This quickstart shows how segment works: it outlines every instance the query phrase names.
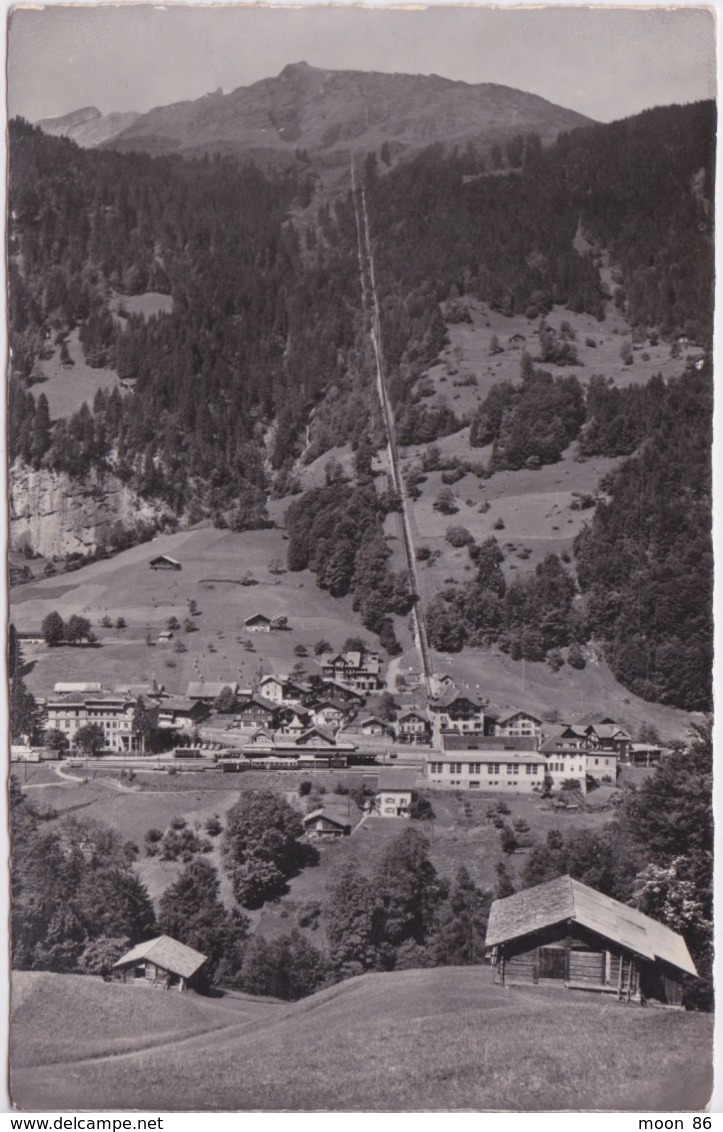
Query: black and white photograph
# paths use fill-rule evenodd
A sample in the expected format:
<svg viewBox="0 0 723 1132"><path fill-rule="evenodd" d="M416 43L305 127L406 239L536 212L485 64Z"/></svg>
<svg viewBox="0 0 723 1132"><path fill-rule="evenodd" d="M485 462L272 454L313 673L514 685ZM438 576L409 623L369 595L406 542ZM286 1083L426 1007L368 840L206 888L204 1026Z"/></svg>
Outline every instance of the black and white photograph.
<svg viewBox="0 0 723 1132"><path fill-rule="evenodd" d="M6 362L7 668L10 976L8 1105L19 1113L706 1113L713 1097L713 355L715 278L716 10L708 7L257 6L124 4L18 5L7 10Z"/></svg>

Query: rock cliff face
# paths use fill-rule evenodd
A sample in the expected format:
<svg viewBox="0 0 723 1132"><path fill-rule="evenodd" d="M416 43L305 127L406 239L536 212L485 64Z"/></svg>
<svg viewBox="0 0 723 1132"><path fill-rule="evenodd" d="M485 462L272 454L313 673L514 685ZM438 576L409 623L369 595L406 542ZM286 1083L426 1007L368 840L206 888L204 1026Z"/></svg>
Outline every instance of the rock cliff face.
<svg viewBox="0 0 723 1132"><path fill-rule="evenodd" d="M111 546L122 529L130 532L142 525L160 528L172 518L165 505L154 505L140 498L129 488L113 476L105 476L101 482L91 477L83 483L71 480L66 474L43 469L37 471L16 465L9 474L9 537L11 547L18 548L28 544L35 551L47 557L94 551L100 546Z"/></svg>

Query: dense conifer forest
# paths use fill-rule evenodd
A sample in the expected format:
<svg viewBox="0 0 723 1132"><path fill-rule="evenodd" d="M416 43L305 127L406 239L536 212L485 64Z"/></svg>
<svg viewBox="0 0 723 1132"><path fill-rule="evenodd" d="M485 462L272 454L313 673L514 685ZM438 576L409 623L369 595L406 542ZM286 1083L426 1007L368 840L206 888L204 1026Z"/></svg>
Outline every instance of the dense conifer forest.
<svg viewBox="0 0 723 1132"><path fill-rule="evenodd" d="M399 444L430 443L469 424L472 445L493 445L486 473L554 462L572 442L581 454L627 458L607 480L570 563L551 557L506 586L495 541L471 549L477 576L465 587L442 592L427 610L431 642L440 650L493 642L535 660L595 638L619 679L638 694L692 710L710 707L712 559L710 541L711 374L692 367L677 381L654 379L644 388L613 389L602 376L579 375L573 344L544 323L555 305L603 319L607 303L624 314L632 328L673 342L682 335L705 351L712 340L714 105L657 109L611 125L575 130L544 150L534 137L521 139L504 168L471 150L461 155L435 148L390 169L370 154L362 174L377 265L384 347ZM275 174L227 157L196 160L83 150L17 120L10 124L8 281L10 333L9 444L11 461L68 472L79 479L112 471L144 497L162 500L186 523L206 516L235 530L266 525L269 493L290 494L297 458L309 462L335 445L350 443L356 454L354 484L330 471L327 484L295 500L287 516L290 569L311 568L331 594L351 593L365 623L392 653L398 648L390 614L408 612L414 599L405 580L390 573L381 522L398 503L373 491L369 460L382 437L360 295L354 203L350 194L326 197L304 167ZM423 406L412 387L445 343L443 311L467 293L505 315L520 312L539 321L540 365L524 358L521 383L495 386L472 419L462 419L441 402ZM43 360L76 329L88 365L113 368L135 391L102 393L67 419L52 421L41 385ZM173 310L146 318L124 311L123 297L148 291L171 295ZM612 267L613 292L601 282L602 255ZM571 365L570 376L552 377L544 364Z"/></svg>

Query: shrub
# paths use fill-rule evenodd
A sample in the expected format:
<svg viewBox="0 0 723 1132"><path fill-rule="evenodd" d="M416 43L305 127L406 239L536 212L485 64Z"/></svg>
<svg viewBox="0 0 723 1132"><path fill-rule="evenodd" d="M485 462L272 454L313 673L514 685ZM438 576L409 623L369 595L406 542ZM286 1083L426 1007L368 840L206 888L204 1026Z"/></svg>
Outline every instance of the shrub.
<svg viewBox="0 0 723 1132"><path fill-rule="evenodd" d="M580 670L584 669L586 665L586 660L583 652L579 645L573 643L568 650L567 662L572 668Z"/></svg>
<svg viewBox="0 0 723 1132"><path fill-rule="evenodd" d="M181 816L176 816L171 819L170 825L171 829L176 830L180 830L186 828L187 824L186 820Z"/></svg>
<svg viewBox="0 0 723 1132"><path fill-rule="evenodd" d="M447 542L455 548L460 548L469 545L474 542L474 538L468 529L462 526L449 526L446 531L445 537Z"/></svg>
<svg viewBox="0 0 723 1132"><path fill-rule="evenodd" d="M309 780L303 780L299 783L298 792L301 797L308 796L311 792L313 783Z"/></svg>
<svg viewBox="0 0 723 1132"><path fill-rule="evenodd" d="M503 519L500 517L494 522L494 530L501 530L505 529L505 524Z"/></svg>
<svg viewBox="0 0 723 1132"><path fill-rule="evenodd" d="M120 616L116 619L115 628L121 630L119 629L124 629L127 627L124 617Z"/></svg>

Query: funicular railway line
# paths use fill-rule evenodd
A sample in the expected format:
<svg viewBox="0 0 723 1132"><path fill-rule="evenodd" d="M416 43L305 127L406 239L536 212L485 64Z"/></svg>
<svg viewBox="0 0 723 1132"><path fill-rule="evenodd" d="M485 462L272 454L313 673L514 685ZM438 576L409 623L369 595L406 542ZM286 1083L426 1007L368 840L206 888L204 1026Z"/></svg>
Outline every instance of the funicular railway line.
<svg viewBox="0 0 723 1132"><path fill-rule="evenodd" d="M402 537L406 566L412 593L416 595L420 593L413 539L408 509L409 503L400 471L395 429L394 414L387 388L379 303L365 192L357 187L352 163L352 191L354 200L360 277L363 303L375 360L378 393L387 440L387 449L393 487L401 502L401 519ZM431 694L432 667L424 616L419 600L412 607L415 646L418 652L427 696Z"/></svg>

